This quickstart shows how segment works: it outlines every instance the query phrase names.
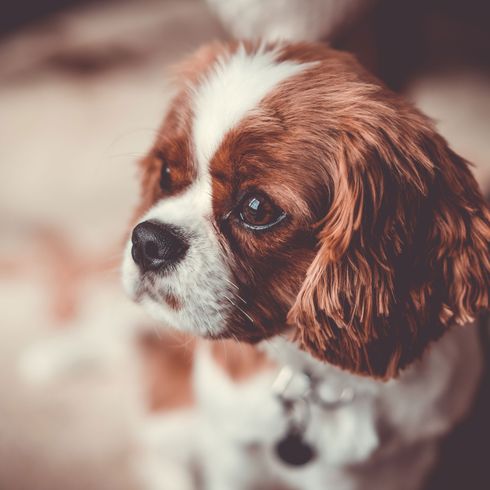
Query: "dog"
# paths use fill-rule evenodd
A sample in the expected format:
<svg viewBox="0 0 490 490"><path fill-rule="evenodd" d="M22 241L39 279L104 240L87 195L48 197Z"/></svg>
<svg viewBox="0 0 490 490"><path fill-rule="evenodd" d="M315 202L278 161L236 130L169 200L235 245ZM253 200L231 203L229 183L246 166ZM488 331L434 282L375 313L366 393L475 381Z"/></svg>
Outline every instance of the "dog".
<svg viewBox="0 0 490 490"><path fill-rule="evenodd" d="M478 314L489 309L490 271L490 212L464 159L453 152L424 115L365 71L352 56L315 43L232 42L205 46L180 66L179 87L151 150L141 162L141 202L123 260L123 285L129 296L160 322L200 339L194 352L193 378L194 404L181 435L167 441L171 455L173 440L188 444L189 461L197 461L204 487L215 490L270 488L303 489L420 489L437 457L439 440L469 411L484 364L478 340Z"/></svg>

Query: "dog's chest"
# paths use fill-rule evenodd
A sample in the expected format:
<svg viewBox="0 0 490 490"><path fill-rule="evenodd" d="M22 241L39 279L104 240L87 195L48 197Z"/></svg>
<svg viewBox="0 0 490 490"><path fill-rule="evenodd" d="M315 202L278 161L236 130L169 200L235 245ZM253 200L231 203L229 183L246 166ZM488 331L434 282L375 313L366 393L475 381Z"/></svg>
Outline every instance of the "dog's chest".
<svg viewBox="0 0 490 490"><path fill-rule="evenodd" d="M285 421L282 411L282 406L272 394L271 387L277 370L272 366L249 375L244 379L236 380L232 378L222 365L212 354L209 348L201 346L196 353L194 376L194 385L198 405L204 421L212 425L214 430L222 437L238 444L261 444L271 442L281 435L285 427Z"/></svg>
<svg viewBox="0 0 490 490"><path fill-rule="evenodd" d="M478 378L481 360L479 356L476 330L470 328L464 332L454 331L440 340L426 357L398 380L386 383L357 377L321 365L311 364L308 368L319 369L327 384L352 386L356 393L351 403L329 410L314 403L309 403L309 413L304 430L304 440L315 450L315 459L299 469L291 468L277 457L276 448L278 442L287 434L290 422L284 408L272 388L279 371L278 367L267 364L236 381L212 354L208 345L197 350L194 374L195 392L202 424L201 442L205 453L224 456L218 461L227 467L236 467L238 472L248 462L254 473L292 483L308 475L310 480L322 485L334 474L356 465L366 468L375 464L377 469L383 461L405 453L403 464L421 473L430 458L418 445L423 441L437 440L466 410L471 400ZM274 349L285 354L285 358L278 360L300 370L310 360L280 340ZM383 465L393 471L393 463ZM215 466L219 463L214 457L211 465Z"/></svg>
<svg viewBox="0 0 490 490"><path fill-rule="evenodd" d="M261 459L270 468L274 468L278 471L287 470L288 465L277 456L277 444L286 437L294 421L272 388L280 369L272 365L238 382L233 380L211 354L209 350L205 348L198 351L196 359L195 380L195 390L204 427L209 429L208 434L216 444L227 448L220 451L243 451L244 456L258 450ZM304 466L311 468L326 461L333 465L341 465L364 460L379 444L372 397L364 395L354 402L336 409L326 410L322 407L309 403L303 416L302 440L313 449L315 457Z"/></svg>

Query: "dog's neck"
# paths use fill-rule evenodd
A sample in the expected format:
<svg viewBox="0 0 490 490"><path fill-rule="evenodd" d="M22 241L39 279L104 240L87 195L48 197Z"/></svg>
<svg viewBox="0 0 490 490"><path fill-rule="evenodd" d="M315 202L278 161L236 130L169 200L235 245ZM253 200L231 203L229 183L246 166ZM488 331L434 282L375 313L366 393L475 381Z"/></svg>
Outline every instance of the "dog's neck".
<svg viewBox="0 0 490 490"><path fill-rule="evenodd" d="M275 361L280 368L285 366L297 373L306 373L320 382L328 383L333 389L340 392L345 388L349 388L353 390L357 393L371 393L376 392L383 383L382 381L350 373L327 363L322 362L316 359L308 353L302 350L293 342L284 336L278 336L262 342L259 346L260 349L267 353L268 357Z"/></svg>
<svg viewBox="0 0 490 490"><path fill-rule="evenodd" d="M214 360L227 374L232 380L239 383L252 377L262 371L275 368L275 363L265 352L253 345L248 344L229 339L223 340L205 341L208 345L212 356Z"/></svg>
<svg viewBox="0 0 490 490"><path fill-rule="evenodd" d="M465 328L452 328L438 341L434 343L420 360L415 362L400 374L397 378L386 381L352 373L321 361L304 351L286 334L273 337L253 346L232 340L211 342L211 352L214 359L228 375L232 379L236 382L243 382L264 371L275 371L278 376L282 368L286 367L299 376L305 373L312 377L318 385L322 384L328 386L332 392L339 393L346 389L354 391L357 397L366 395L377 397L384 389L400 385L412 385L417 383L418 378L426 376L437 363L437 376L442 384L445 377L451 374L445 371L451 366L440 367L440 358L449 345L459 345L462 350L465 344L472 342L472 336L466 335Z"/></svg>
<svg viewBox="0 0 490 490"><path fill-rule="evenodd" d="M317 385L323 384L328 385L334 392L340 392L346 388L353 390L357 393L362 394L375 392L385 383L371 378L350 373L327 363L322 362L301 349L285 334L265 340L255 346L231 340L212 341L209 345L212 356L217 364L236 382L242 382L265 370L276 370L278 375L284 368L294 374L296 378L306 375L315 381Z"/></svg>

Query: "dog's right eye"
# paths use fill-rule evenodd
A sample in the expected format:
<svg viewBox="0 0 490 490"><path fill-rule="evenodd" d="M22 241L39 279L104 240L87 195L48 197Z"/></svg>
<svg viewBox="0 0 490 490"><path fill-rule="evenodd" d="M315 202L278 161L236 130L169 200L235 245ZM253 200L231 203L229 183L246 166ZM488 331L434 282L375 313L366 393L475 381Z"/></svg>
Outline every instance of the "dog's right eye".
<svg viewBox="0 0 490 490"><path fill-rule="evenodd" d="M172 179L171 170L169 164L164 160L162 160L162 166L160 178L160 187L164 192L169 193L172 189Z"/></svg>
<svg viewBox="0 0 490 490"><path fill-rule="evenodd" d="M248 229L256 231L266 230L278 224L286 217L286 213L281 209L275 205L269 197L261 193L252 193L245 196L240 203L238 213L241 223Z"/></svg>

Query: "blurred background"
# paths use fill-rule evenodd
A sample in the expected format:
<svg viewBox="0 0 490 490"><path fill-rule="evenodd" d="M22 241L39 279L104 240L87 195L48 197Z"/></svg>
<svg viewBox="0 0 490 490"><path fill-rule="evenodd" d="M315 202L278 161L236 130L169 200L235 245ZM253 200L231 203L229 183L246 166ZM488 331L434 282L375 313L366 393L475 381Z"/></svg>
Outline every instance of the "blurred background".
<svg viewBox="0 0 490 490"><path fill-rule="evenodd" d="M404 93L436 121L438 128L456 151L474 163L479 183L488 195L490 186L490 16L488 0L325 0L323 16L309 16L310 0L288 2L300 13L288 21L286 8L277 0L110 0L18 0L0 5L0 484L0 490L144 489L137 467L142 428L149 406L159 404L148 395L155 380L145 375L149 362L180 346L179 341L155 348L152 322L122 295L118 273L121 248L138 194L135 163L149 146L171 95L170 77L172 64L204 42L233 36L283 36L321 39L353 52L390 87ZM490 488L486 467L490 464L488 380L470 417L446 442L441 462L429 484L429 488ZM167 488L179 490L170 480Z"/></svg>

